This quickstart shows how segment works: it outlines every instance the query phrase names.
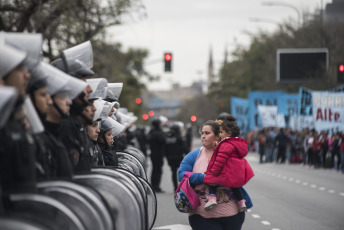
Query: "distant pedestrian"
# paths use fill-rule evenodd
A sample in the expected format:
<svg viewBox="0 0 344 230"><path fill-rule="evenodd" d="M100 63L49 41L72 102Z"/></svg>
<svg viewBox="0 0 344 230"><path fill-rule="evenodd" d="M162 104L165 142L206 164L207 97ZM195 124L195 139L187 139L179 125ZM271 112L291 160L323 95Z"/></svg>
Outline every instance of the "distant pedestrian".
<svg viewBox="0 0 344 230"><path fill-rule="evenodd" d="M180 128L180 126L176 125L172 125L169 132L167 133L166 138L166 142L165 155L167 159L169 165L171 169L173 186L174 186L174 192L177 188L178 184L177 175L177 171L182 160L185 153L186 154L187 153L186 144L181 135Z"/></svg>
<svg viewBox="0 0 344 230"><path fill-rule="evenodd" d="M285 133L283 128L280 128L280 130L276 137L275 138L275 145L276 145L278 150L277 154L276 163L285 163L286 157L286 149L288 138L286 134Z"/></svg>
<svg viewBox="0 0 344 230"><path fill-rule="evenodd" d="M149 132L148 136L151 153L150 157L152 162L151 184L155 192L165 192L160 188L160 184L162 175L162 171L164 152L166 142L164 133L162 129L162 122L158 119L154 119L152 122L152 126Z"/></svg>

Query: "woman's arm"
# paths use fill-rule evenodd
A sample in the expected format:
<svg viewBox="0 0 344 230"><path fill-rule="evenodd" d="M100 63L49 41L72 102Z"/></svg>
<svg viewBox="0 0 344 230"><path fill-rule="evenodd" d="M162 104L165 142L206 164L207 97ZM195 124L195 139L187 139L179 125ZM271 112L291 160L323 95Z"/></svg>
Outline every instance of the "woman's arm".
<svg viewBox="0 0 344 230"><path fill-rule="evenodd" d="M197 149L187 154L184 158L180 165L178 172L178 180L180 181L182 180L185 173L186 172L191 172L193 171L193 167L196 161L200 151L200 149ZM191 184L199 184L203 183L204 178L204 174L198 173L193 173L190 178L189 180Z"/></svg>

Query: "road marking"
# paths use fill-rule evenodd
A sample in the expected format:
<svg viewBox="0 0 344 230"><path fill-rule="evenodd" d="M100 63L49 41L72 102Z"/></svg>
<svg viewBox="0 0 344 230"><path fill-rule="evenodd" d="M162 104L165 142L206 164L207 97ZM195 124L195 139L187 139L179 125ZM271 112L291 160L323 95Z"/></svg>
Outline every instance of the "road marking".
<svg viewBox="0 0 344 230"><path fill-rule="evenodd" d="M191 226L187 225L177 224L173 225L169 225L156 228L152 229L155 230L155 229L158 230L192 230Z"/></svg>
<svg viewBox="0 0 344 230"><path fill-rule="evenodd" d="M260 222L264 225L271 225L271 223L267 221L262 221Z"/></svg>
<svg viewBox="0 0 344 230"><path fill-rule="evenodd" d="M273 228L270 230L281 230L278 228Z"/></svg>
<svg viewBox="0 0 344 230"><path fill-rule="evenodd" d="M316 188L318 186L314 184L311 184L310 187L312 188Z"/></svg>
<svg viewBox="0 0 344 230"><path fill-rule="evenodd" d="M252 217L255 218L260 218L260 216L256 214L252 214Z"/></svg>
<svg viewBox="0 0 344 230"><path fill-rule="evenodd" d="M273 172L266 171L260 170L255 170L257 171L270 176L274 176L278 178L281 178L285 180L288 179L288 181L293 182L297 183L295 184L301 184L301 182L303 186L308 186L312 188L317 188L317 186L320 191L324 191L327 189L324 187L319 187L315 184L311 184L308 182L302 182L301 180L292 178L287 179L289 178L286 176L282 176L281 174L277 174ZM336 192L335 190L328 190L328 192L332 194ZM337 194L344 197L344 193L342 192L340 193ZM253 217L256 218L261 218L257 215L259 217ZM249 209L248 212L250 211ZM255 215L254 213L253 215Z"/></svg>

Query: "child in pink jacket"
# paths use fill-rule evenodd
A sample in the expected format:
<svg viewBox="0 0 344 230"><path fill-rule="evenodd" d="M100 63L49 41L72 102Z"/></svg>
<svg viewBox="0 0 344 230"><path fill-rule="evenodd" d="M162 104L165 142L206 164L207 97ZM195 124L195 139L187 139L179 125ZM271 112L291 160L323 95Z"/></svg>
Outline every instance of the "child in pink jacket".
<svg viewBox="0 0 344 230"><path fill-rule="evenodd" d="M238 137L240 134L240 129L236 122L236 118L230 114L223 121L219 121L220 125L220 133L219 135L221 140L217 145L208 166L204 181L205 183L209 184L209 199L205 207L206 210L210 210L217 205L216 198L216 190L218 185L220 185L231 188L237 200L238 200L239 212L243 212L246 211L246 207L240 187L244 186L254 175L252 168L244 158L248 153L248 141Z"/></svg>

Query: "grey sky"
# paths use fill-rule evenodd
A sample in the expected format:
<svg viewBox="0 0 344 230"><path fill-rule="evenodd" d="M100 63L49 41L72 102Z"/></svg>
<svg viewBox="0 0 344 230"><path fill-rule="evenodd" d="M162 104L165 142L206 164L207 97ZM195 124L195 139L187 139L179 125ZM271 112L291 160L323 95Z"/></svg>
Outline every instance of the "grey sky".
<svg viewBox="0 0 344 230"><path fill-rule="evenodd" d="M315 8L320 8L322 2L323 7L332 0L269 0L263 1L255 0L153 0L142 0L146 7L147 17L143 19L126 20L124 26L117 26L109 29L110 39L121 42L126 50L129 47L140 47L148 49L150 53L147 63L162 58L165 51L171 51L173 55L173 73L163 73L163 63L151 64L146 66L147 70L154 74L158 74L162 77L160 82L148 85L149 89L154 90L169 89L172 82L177 82L186 87L200 78L206 81L210 47L212 46L216 72L223 62L226 45L229 55L237 44L249 45L249 36L244 31L255 33L260 29L271 32L278 28L277 24L289 20L297 23L298 15L296 10L290 7L282 6L264 6L261 2L287 3L296 7L300 12L313 13ZM253 22L249 18L257 18L271 22Z"/></svg>

